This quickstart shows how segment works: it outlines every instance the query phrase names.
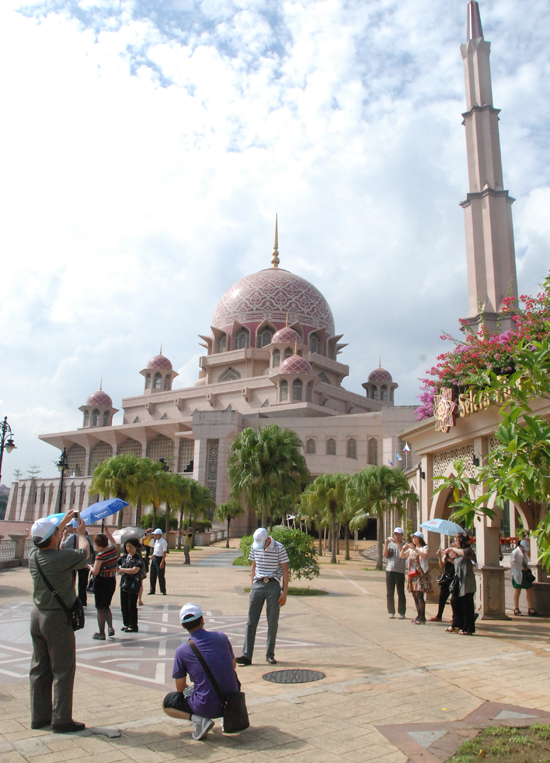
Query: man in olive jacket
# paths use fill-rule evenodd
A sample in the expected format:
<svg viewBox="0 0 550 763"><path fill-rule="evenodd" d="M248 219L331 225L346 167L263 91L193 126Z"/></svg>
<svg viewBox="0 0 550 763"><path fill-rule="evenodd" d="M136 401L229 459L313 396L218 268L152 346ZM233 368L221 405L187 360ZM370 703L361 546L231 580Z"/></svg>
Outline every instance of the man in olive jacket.
<svg viewBox="0 0 550 763"><path fill-rule="evenodd" d="M30 627L33 649L30 673L31 715L31 728L38 729L51 725L55 734L82 730L86 725L72 720L73 691L76 662L74 632L66 614L43 580L37 565L37 559L46 577L70 611L75 601L75 571L84 568L88 563L89 549L83 520L79 518L76 530L78 548L74 550L59 549L59 545L65 526L73 519L74 511L69 511L59 524L47 519L40 519L32 525L31 534L35 546L29 554L29 567L33 584L33 600L35 607L31 613Z"/></svg>

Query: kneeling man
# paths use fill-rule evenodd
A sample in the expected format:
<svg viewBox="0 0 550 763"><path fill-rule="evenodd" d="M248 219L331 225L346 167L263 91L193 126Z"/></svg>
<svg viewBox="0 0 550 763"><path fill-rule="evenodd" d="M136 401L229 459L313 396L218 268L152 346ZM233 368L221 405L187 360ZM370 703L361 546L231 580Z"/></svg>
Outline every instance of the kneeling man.
<svg viewBox="0 0 550 763"><path fill-rule="evenodd" d="M195 727L192 734L193 739L202 740L215 723L211 718L223 717L223 709L221 701L211 684L199 660L188 642L178 647L175 653L173 674L176 684L176 691L166 695L163 701L163 711L173 718L191 720ZM205 630L202 610L196 605L189 603L182 607L180 614L182 625L188 632L216 680L223 695L240 691L235 669L236 665L232 648L227 636L221 632ZM193 687L186 686L188 674L193 683Z"/></svg>

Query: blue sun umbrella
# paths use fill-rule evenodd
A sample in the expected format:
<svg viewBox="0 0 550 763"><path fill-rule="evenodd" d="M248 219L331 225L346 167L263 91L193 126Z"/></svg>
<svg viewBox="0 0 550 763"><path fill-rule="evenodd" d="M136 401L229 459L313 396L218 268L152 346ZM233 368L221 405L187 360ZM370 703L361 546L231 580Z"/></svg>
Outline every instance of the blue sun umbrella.
<svg viewBox="0 0 550 763"><path fill-rule="evenodd" d="M456 523L448 520L440 519L432 519L421 524L420 527L429 531L449 536L453 536L457 534L466 534L466 531Z"/></svg>
<svg viewBox="0 0 550 763"><path fill-rule="evenodd" d="M116 513L128 505L128 503L121 499L117 498L112 498L104 501L92 504L82 511L80 515L87 525L106 518Z"/></svg>
<svg viewBox="0 0 550 763"><path fill-rule="evenodd" d="M58 526L62 520L65 516L65 512L60 512L62 513L56 513L49 515L45 518L52 521L54 521ZM74 521L68 522L69 526L77 527L76 526L76 521L72 520Z"/></svg>

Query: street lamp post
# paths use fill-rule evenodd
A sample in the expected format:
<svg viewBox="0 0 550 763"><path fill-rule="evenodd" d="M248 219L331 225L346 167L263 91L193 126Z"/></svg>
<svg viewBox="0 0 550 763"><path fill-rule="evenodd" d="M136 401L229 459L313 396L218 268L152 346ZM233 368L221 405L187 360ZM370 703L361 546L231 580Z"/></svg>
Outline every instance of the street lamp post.
<svg viewBox="0 0 550 763"><path fill-rule="evenodd" d="M64 482L64 477L69 468L69 465L66 453L66 448L64 448L62 453L57 463L57 467L60 473L59 499L58 506L58 512L61 513L62 511L63 486Z"/></svg>
<svg viewBox="0 0 550 763"><path fill-rule="evenodd" d="M4 450L9 454L16 448L13 438L13 433L9 424L6 415L0 426L1 439L0 440L0 484L1 482L2 466Z"/></svg>

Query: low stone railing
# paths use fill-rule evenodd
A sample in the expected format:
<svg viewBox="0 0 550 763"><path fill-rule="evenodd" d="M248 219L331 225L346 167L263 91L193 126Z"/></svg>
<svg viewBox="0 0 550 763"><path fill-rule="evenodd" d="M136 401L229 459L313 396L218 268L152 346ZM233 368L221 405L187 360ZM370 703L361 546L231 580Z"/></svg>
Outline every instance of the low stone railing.
<svg viewBox="0 0 550 763"><path fill-rule="evenodd" d="M32 540L28 538L27 534L21 533L14 533L9 535L9 539L0 535L0 569L4 568L20 566L28 564L28 559L29 553L33 545Z"/></svg>

